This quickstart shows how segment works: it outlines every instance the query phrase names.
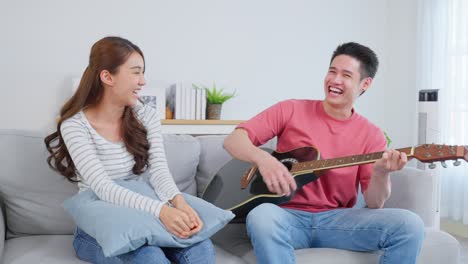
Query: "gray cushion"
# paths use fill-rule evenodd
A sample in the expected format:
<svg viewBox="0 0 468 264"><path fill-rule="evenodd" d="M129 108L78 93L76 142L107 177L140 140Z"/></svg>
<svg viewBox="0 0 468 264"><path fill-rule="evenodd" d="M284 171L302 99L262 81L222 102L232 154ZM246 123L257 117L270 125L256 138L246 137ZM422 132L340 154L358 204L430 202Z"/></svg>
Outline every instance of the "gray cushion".
<svg viewBox="0 0 468 264"><path fill-rule="evenodd" d="M455 263L460 263L460 243L452 236L445 232L426 228L426 235L420 255L418 263L422 264L429 263L444 263L448 264Z"/></svg>
<svg viewBox="0 0 468 264"><path fill-rule="evenodd" d="M226 135L210 135L208 136L199 136L195 138L199 141L201 150L200 159L197 170L196 178L197 184L197 192L200 197L204 191L206 187L217 172L228 162L232 159L232 156L224 149L223 144ZM276 137L260 147L264 148L276 149ZM241 176L239 175L239 181Z"/></svg>
<svg viewBox="0 0 468 264"><path fill-rule="evenodd" d="M0 209L0 245L0 262L3 257L4 245L4 241L5 243L4 239L6 234L5 233L5 226L4 211L4 207L3 207L1 208Z"/></svg>
<svg viewBox="0 0 468 264"><path fill-rule="evenodd" d="M296 259L297 263L350 263L354 264L369 263L369 264L378 263L379 253L367 253L325 248L313 248L309 249L295 250ZM256 259L249 238L248 238L244 224L230 224L212 237L213 241L229 252L243 259L248 263L256 263Z"/></svg>
<svg viewBox="0 0 468 264"><path fill-rule="evenodd" d="M195 176L200 154L200 144L195 138L189 135L175 135L165 134L163 138L168 165L171 172L177 185L181 191L194 195L196 195L197 185L196 186Z"/></svg>
<svg viewBox="0 0 468 264"><path fill-rule="evenodd" d="M182 194L187 203L196 211L203 223L203 228L197 233L186 239L181 239L174 235L168 232L166 228L161 221L155 221L154 215L132 208L120 206L116 206L110 203L102 201L90 190L86 190L68 199L64 203L64 207L72 216L77 226L96 240L102 248L103 252L106 257L115 256L132 251L146 244L164 247L186 247L205 240L221 229L234 218L234 214L230 211L221 209L202 199L185 193ZM157 201L160 200L149 183L141 181L124 181L115 181L120 185L130 190Z"/></svg>
<svg viewBox="0 0 468 264"><path fill-rule="evenodd" d="M201 196L206 187L213 177L217 171L222 168L222 166L232 159L231 155L223 148L223 143L225 136L199 136L195 138L199 141L201 151L200 158L197 170L196 178L197 184L197 190L198 196Z"/></svg>
<svg viewBox="0 0 468 264"><path fill-rule="evenodd" d="M400 208L407 209L419 215L424 222L426 227L434 227L436 218L435 212L437 212L436 204L433 200L436 194L435 176L430 173L430 172L406 166L402 170L393 172L391 173L392 193L390 197L386 202L384 207L389 208Z"/></svg>
<svg viewBox="0 0 468 264"><path fill-rule="evenodd" d="M42 235L40 236L25 236L7 240L5 244L5 250L3 262L5 264L27 264L31 263L40 264L81 264L88 263L79 260L76 255L72 245L73 235Z"/></svg>
<svg viewBox="0 0 468 264"><path fill-rule="evenodd" d="M216 245L215 246L215 263L224 264L239 264L246 263L244 260L232 254L227 251Z"/></svg>
<svg viewBox="0 0 468 264"><path fill-rule="evenodd" d="M29 264L33 263L38 264L83 264L88 262L79 261L72 246L73 235L51 235L49 236L35 236L23 237L11 239L6 242L6 250L3 263L6 264ZM215 245L216 254L215 259L216 263L229 264L240 264L246 262Z"/></svg>
<svg viewBox="0 0 468 264"><path fill-rule="evenodd" d="M68 197L73 195L77 190L76 185L70 182L50 169L46 162L47 152L43 140L45 135L40 133L7 130L1 130L0 135L0 177L0 191L5 208L7 227L7 236L12 237L31 234L37 235L44 234L72 234L73 222L61 207L61 203Z"/></svg>
<svg viewBox="0 0 468 264"><path fill-rule="evenodd" d="M70 182L49 168L46 162L48 154L43 141L46 133L12 130L0 130L0 156L0 192L5 208L7 231L8 238L26 235L61 234L72 234L74 223L62 207L63 201L77 192L76 184ZM194 179L200 151L199 144L193 137L185 135L164 135L164 141L169 167L178 186L183 191L196 196L196 183Z"/></svg>

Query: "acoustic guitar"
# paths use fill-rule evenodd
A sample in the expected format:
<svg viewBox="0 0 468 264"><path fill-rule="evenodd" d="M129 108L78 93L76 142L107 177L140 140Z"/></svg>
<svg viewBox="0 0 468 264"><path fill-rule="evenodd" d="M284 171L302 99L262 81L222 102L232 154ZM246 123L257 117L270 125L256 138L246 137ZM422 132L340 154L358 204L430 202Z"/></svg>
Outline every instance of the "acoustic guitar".
<svg viewBox="0 0 468 264"><path fill-rule="evenodd" d="M262 176L259 172L257 166L253 166L249 163L234 159L221 168L209 183L202 196L203 199L221 208L231 210L236 216L232 222L244 222L248 212L261 203L268 203L281 204L289 201L295 193L292 193L288 196L283 196L270 192L263 180ZM383 152L378 152L331 159L321 160L319 151L312 147L303 147L287 152L276 152L268 150L272 155L288 168L297 184L298 189L320 177L320 173L326 170L337 168L373 163L382 157ZM398 151L406 153L409 158L415 158L424 163L430 163L429 168L435 168L434 162L442 162L442 167L447 167L445 160L455 160L454 165L457 166L461 163L458 159L463 159L468 162L468 146L455 146L428 144L425 144L420 146L398 149Z"/></svg>

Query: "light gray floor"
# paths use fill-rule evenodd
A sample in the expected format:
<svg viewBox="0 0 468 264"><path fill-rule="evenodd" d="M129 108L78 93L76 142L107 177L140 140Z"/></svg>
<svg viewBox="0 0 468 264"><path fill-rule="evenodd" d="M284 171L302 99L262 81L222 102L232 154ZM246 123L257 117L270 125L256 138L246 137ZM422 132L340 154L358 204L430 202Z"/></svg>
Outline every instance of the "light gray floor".
<svg viewBox="0 0 468 264"><path fill-rule="evenodd" d="M461 264L468 264L468 238L461 237L459 236L453 235L461 244Z"/></svg>

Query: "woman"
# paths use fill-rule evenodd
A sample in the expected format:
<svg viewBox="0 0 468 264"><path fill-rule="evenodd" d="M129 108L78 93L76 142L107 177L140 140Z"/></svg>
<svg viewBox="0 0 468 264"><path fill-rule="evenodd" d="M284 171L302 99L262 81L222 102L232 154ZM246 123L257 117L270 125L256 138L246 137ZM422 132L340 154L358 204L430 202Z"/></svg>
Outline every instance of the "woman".
<svg viewBox="0 0 468 264"><path fill-rule="evenodd" d="M157 113L153 108L140 104L138 93L145 84L145 63L143 54L139 48L128 40L117 37L106 37L95 43L92 48L88 65L84 72L77 90L68 102L62 107L57 126L57 131L45 138L46 147L51 154L47 160L50 166L71 181L77 181L81 192L89 188L102 200L118 205L142 210L160 219L168 231L181 238L187 238L200 231L203 224L196 212L189 206L181 195L168 169L163 146L160 121ZM119 263L123 262L142 263L214 263L214 250L211 241L207 240L184 249L164 248L146 245L132 252L111 258L104 257L102 250L94 239L77 227L73 244L78 257L83 260L95 263ZM129 190L115 183L116 179L130 179L139 177L144 171L148 171L150 184L162 202L154 200Z"/></svg>

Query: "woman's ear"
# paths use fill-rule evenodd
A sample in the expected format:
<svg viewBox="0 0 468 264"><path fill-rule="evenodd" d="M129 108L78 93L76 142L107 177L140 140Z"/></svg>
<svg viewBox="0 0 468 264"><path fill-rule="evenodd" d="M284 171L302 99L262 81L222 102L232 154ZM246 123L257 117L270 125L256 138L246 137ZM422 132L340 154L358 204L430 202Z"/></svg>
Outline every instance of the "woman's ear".
<svg viewBox="0 0 468 264"><path fill-rule="evenodd" d="M107 85L112 86L113 84L113 77L110 73L110 72L106 70L102 70L100 73L100 79L102 83Z"/></svg>

